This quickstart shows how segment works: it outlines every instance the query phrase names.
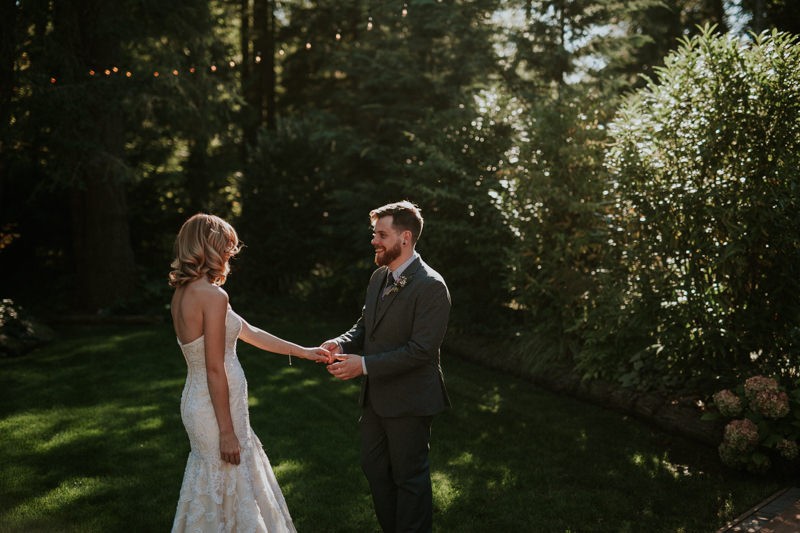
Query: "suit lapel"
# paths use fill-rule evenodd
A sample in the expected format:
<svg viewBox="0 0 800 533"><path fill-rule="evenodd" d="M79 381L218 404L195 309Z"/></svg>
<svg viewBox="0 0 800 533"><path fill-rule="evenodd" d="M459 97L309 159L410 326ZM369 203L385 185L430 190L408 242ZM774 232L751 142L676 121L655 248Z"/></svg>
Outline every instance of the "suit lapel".
<svg viewBox="0 0 800 533"><path fill-rule="evenodd" d="M373 330L377 327L388 309L394 301L399 291L395 291L385 296L385 298L381 299L382 289L381 291L382 284L378 284L378 293L376 301L375 318L373 326ZM407 278L408 282L406 286L402 290L407 290L408 284L413 283L413 277L421 265L421 259L417 258L414 262L411 263L403 273L401 276Z"/></svg>
<svg viewBox="0 0 800 533"><path fill-rule="evenodd" d="M365 315L372 318L367 322L370 327L370 332L377 326L376 319L380 302L380 297L382 290L383 284L388 272L388 267L382 267L377 271L380 273L373 276L367 290L366 301L366 310Z"/></svg>

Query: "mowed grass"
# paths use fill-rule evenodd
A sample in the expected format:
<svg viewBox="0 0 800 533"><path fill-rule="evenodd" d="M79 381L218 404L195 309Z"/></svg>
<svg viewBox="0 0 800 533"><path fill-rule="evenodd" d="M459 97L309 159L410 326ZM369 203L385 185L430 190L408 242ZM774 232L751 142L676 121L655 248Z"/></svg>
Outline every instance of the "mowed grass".
<svg viewBox="0 0 800 533"><path fill-rule="evenodd" d="M780 479L754 477L721 468L715 451L660 432L620 414L543 391L526 382L444 355L444 368L454 408L434 419L431 454L436 532L620 532L662 531L711 532L784 486ZM189 446L178 412L186 368L169 324L143 327L72 328L60 332L59 340L22 358L0 361L0 531L57 531L74 532L167 531L171 525ZM250 385L251 424L263 443L281 484L297 528L302 532L370 532L379 530L357 456L358 384L336 382L321 366L261 352L240 343L239 353ZM346 324L294 324L286 318L278 322L253 320L254 324L301 343L313 344L339 333Z"/></svg>

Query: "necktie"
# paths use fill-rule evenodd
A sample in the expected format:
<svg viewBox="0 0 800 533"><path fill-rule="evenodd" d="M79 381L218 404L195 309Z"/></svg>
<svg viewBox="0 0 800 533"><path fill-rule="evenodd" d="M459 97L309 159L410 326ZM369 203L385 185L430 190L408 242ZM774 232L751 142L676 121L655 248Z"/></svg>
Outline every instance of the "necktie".
<svg viewBox="0 0 800 533"><path fill-rule="evenodd" d="M382 299L386 297L390 292L392 288L395 284L395 280L394 277L391 272L390 272L387 277L386 284L385 283L384 289L382 293Z"/></svg>

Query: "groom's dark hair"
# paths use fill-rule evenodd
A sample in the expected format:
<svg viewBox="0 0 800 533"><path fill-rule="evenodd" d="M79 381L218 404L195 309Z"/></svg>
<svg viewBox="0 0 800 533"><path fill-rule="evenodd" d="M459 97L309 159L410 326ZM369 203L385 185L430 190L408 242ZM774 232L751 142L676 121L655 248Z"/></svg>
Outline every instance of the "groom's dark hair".
<svg viewBox="0 0 800 533"><path fill-rule="evenodd" d="M417 242L422 232L424 222L419 207L408 201L403 201L387 204L375 209L370 212L370 219L374 227L378 219L388 216L393 216L392 227L400 231L407 230L411 232L413 244Z"/></svg>

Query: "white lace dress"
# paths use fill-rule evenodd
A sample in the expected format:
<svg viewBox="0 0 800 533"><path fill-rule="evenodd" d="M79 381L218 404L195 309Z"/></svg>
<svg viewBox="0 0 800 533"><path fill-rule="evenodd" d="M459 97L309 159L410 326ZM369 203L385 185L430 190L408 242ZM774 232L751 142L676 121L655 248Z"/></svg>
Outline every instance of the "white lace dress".
<svg viewBox="0 0 800 533"><path fill-rule="evenodd" d="M278 532L295 531L286 503L261 443L250 427L248 404L247 382L236 353L236 342L242 326L241 318L229 308L226 318L225 366L229 388L230 407L235 431L240 443L240 465L232 465L220 459L218 427L207 384L203 336L189 343L180 345L188 367L188 374L181 400L181 414L191 445L172 530L174 532Z"/></svg>

